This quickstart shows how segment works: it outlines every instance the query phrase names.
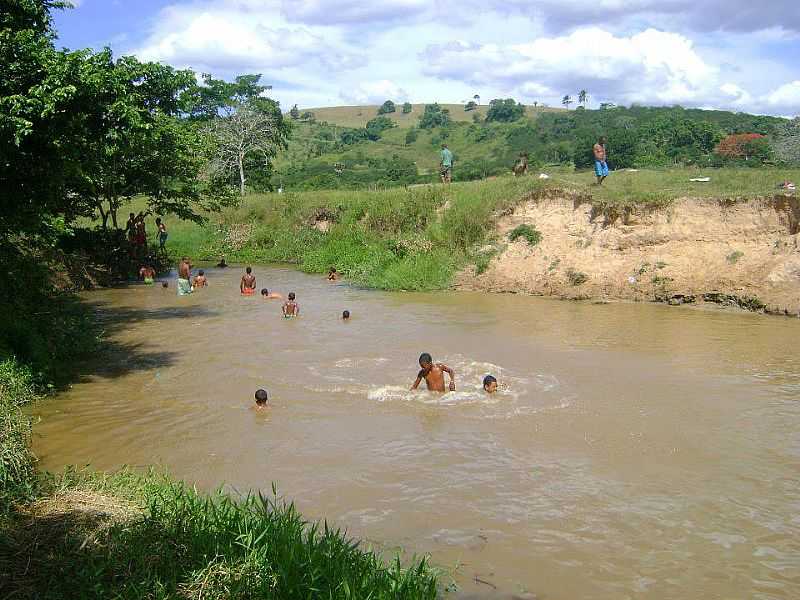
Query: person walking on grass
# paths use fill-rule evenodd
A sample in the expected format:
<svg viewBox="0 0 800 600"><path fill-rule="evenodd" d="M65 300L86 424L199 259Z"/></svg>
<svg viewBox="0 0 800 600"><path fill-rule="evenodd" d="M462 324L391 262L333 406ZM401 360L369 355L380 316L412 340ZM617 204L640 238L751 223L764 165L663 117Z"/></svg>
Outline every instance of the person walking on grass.
<svg viewBox="0 0 800 600"><path fill-rule="evenodd" d="M595 167L595 174L597 178L596 185L600 186L609 173L608 166L606 160L606 141L605 137L600 137L597 142L593 147L593 151Z"/></svg>
<svg viewBox="0 0 800 600"><path fill-rule="evenodd" d="M452 180L453 158L453 154L448 148L447 144L443 144L440 156L440 171L442 183L449 184Z"/></svg>

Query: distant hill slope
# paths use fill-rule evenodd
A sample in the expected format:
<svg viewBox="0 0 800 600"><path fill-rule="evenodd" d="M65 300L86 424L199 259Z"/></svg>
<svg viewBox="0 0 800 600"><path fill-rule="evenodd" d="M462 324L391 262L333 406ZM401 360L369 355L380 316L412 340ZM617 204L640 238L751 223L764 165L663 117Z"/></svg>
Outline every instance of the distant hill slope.
<svg viewBox="0 0 800 600"><path fill-rule="evenodd" d="M395 112L384 115L395 125L386 129L365 128L368 122L377 117L378 105L304 109L300 113L313 113L313 118L293 120L294 129L288 150L279 154L271 178L272 185L292 189L354 189L430 182L437 179L440 146L446 142L455 155L454 179L458 181L478 179L509 172L521 152L529 154L531 169L555 165L580 168L591 168L591 148L600 135L608 137L609 164L614 168L666 168L678 166L755 166L795 160L782 157L777 150L790 122L785 119L731 112L671 107L616 107L596 110L526 107L524 115L511 122L487 122L488 105L467 112L461 104L439 105L449 111L449 125L425 129L418 127L426 105L414 104L410 113L404 114L400 103ZM740 156L730 162L714 153L717 143L728 134L757 133L764 137L748 150L753 156ZM251 185L258 185L255 175L250 178Z"/></svg>
<svg viewBox="0 0 800 600"><path fill-rule="evenodd" d="M363 106L344 106L301 109L301 113L312 112L316 120L344 127L364 127L369 120L377 117L378 105L365 105ZM474 114L479 114L481 118L485 118L489 108L489 105L479 105L475 110L465 111L463 104L440 104L441 107L450 111L451 119L457 122L472 122ZM401 128L409 128L415 125L420 116L424 111L425 104L412 104L412 113L402 114L402 103L398 103L396 112L384 115L393 120ZM532 117L538 113L552 111L564 111L564 109L556 108L527 106L525 116Z"/></svg>

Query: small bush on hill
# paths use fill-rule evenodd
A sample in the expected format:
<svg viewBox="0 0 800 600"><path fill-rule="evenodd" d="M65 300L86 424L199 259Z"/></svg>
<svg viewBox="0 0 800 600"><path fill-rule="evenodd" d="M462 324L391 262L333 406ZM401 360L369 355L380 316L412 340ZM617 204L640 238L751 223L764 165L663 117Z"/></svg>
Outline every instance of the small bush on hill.
<svg viewBox="0 0 800 600"><path fill-rule="evenodd" d="M569 282L572 286L579 286L588 281L588 277L585 273L568 268L565 273Z"/></svg>
<svg viewBox="0 0 800 600"><path fill-rule="evenodd" d="M465 105L464 110L466 112L474 110L478 108L478 106L474 101L470 101Z"/></svg>
<svg viewBox="0 0 800 600"><path fill-rule="evenodd" d="M508 235L509 240L513 242L520 238L520 237L525 238L530 246L536 246L541 241L542 237L541 233L534 226L526 224L521 224L514 228Z"/></svg>
<svg viewBox="0 0 800 600"><path fill-rule="evenodd" d="M431 129L437 127L446 127L450 122L449 109L444 109L437 103L425 105L424 112L419 121L419 127L422 129Z"/></svg>
<svg viewBox="0 0 800 600"><path fill-rule="evenodd" d="M378 109L376 114L380 115L392 113L396 112L396 106L394 102L390 100L386 100Z"/></svg>

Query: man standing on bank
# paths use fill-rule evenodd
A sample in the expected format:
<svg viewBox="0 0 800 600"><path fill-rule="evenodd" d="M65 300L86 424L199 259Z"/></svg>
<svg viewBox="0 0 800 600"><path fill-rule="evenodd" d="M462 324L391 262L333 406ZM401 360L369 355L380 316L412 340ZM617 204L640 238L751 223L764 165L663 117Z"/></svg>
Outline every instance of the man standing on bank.
<svg viewBox="0 0 800 600"><path fill-rule="evenodd" d="M595 166L595 174L597 178L596 185L600 186L609 173L608 166L606 160L606 141L605 137L600 137L597 143L593 147L593 151Z"/></svg>
<svg viewBox="0 0 800 600"><path fill-rule="evenodd" d="M448 148L447 143L442 145L440 164L440 171L442 183L449 184L452 180L453 156L452 152Z"/></svg>

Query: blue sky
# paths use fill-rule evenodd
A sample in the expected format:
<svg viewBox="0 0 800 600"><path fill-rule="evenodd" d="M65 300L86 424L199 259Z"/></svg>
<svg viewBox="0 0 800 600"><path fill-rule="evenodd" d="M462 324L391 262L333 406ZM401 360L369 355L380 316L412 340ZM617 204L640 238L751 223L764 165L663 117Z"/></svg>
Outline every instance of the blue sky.
<svg viewBox="0 0 800 600"><path fill-rule="evenodd" d="M571 0L468 0L446 3L439 0L294 0L73 0L77 8L56 14L59 44L71 48L111 46L117 54L130 54L228 78L241 73L263 73L263 81L274 86L273 95L286 108L296 103L302 108L347 104L379 103L386 99L416 102L460 102L479 94L483 102L495 97L513 97L525 103L559 105L561 96L588 89L591 107L604 102L694 106L790 116L800 115L800 0L704 0L594 0L588 3Z"/></svg>

